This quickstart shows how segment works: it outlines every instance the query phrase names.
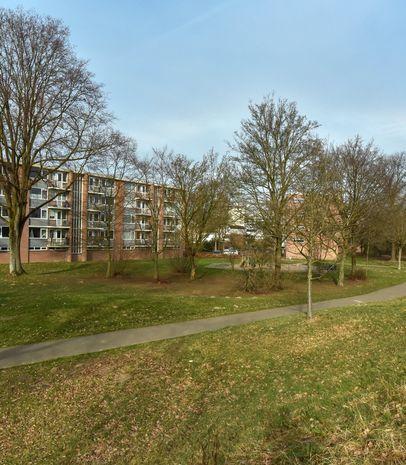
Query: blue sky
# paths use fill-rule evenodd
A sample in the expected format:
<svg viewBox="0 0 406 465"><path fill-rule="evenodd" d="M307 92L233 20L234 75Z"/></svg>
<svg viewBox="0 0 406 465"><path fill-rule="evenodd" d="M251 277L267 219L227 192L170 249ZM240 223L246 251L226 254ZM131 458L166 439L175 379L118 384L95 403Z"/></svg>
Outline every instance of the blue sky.
<svg viewBox="0 0 406 465"><path fill-rule="evenodd" d="M60 18L70 27L72 40L79 56L90 60L90 68L104 85L119 128L137 139L141 153L145 153L153 146L166 146L196 158L212 147L223 153L241 119L247 116L247 105L274 91L276 95L297 101L300 110L321 124L320 135L338 143L357 132L367 139L372 138L387 153L406 149L406 0L207 0L203 1L183 0L0 0L0 5L10 7L21 6Z"/></svg>

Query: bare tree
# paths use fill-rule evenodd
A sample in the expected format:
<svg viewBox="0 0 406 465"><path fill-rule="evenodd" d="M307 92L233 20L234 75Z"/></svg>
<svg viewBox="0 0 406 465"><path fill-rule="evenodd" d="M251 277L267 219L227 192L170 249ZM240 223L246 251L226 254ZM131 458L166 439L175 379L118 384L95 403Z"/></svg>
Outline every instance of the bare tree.
<svg viewBox="0 0 406 465"><path fill-rule="evenodd" d="M406 245L406 196L401 197L393 208L394 217L392 222L393 230L393 237L398 250L398 270L402 270L402 256L403 250Z"/></svg>
<svg viewBox="0 0 406 465"><path fill-rule="evenodd" d="M331 248L334 231L331 227L331 212L332 206L329 195L329 183L328 166L324 157L321 157L313 163L303 172L302 177L298 186L298 194L292 198L292 208L295 212L295 227L291 239L297 251L303 256L306 261L307 267L307 317L312 318L312 293L313 269L315 261L326 259Z"/></svg>
<svg viewBox="0 0 406 465"><path fill-rule="evenodd" d="M151 248L152 256L154 264L154 278L158 283L160 280L160 257L164 253L168 241L165 229L169 229L169 232L174 232L176 226L174 218L170 218L170 224L164 224L164 219L166 206L174 200L175 194L173 190L167 186L167 176L166 159L172 155L165 146L164 148L153 148L151 156L137 160L135 167L138 179L144 183L147 189L144 194L144 198L148 204L149 216L149 226L151 230L149 244Z"/></svg>
<svg viewBox="0 0 406 465"><path fill-rule="evenodd" d="M106 138L110 141L109 147L98 154L90 166L96 177L91 176L92 184L91 190L97 190L97 193L89 194L96 201L92 204L96 211L91 214L97 215L97 219L93 220L99 228L92 230L100 235L87 239L94 245L107 249L108 257L106 273L106 277L111 278L115 273L115 263L118 253L122 246L121 237L117 237L117 233L122 225L123 219L123 210L125 206L124 182L134 181L135 172L134 168L137 158L137 145L134 139L124 136L121 132L112 130Z"/></svg>
<svg viewBox="0 0 406 465"><path fill-rule="evenodd" d="M190 279L196 279L196 256L211 233L218 229L221 216L221 211L224 207L224 202L227 197L228 188L226 163L223 161L219 163L215 154L211 152L200 161L193 161L182 155L172 155L168 157L167 170L169 181L175 189L175 199L174 206L177 217L180 223L180 238L184 253L190 264Z"/></svg>
<svg viewBox="0 0 406 465"><path fill-rule="evenodd" d="M258 104L250 103L249 108L249 118L242 121L240 131L235 133L234 141L230 146L237 154L235 158L237 164L239 185L249 217L249 223L256 226L273 245L274 249L274 286L280 288L282 284L281 266L282 248L284 242L291 232L294 222L289 210L289 203L298 178L301 172L308 162L309 151L313 150L314 140L313 132L318 126L317 122L308 120L306 116L300 114L295 103L268 97Z"/></svg>
<svg viewBox="0 0 406 465"><path fill-rule="evenodd" d="M406 193L406 152L401 152L385 158L382 180L383 187L382 192L381 207L379 210L380 221L383 237L391 243L391 260L396 262L396 255L398 250L399 232L398 227L402 220L399 216L402 212L401 204L402 200Z"/></svg>
<svg viewBox="0 0 406 465"><path fill-rule="evenodd" d="M365 143L358 135L339 146L331 149L328 162L331 176L331 186L332 218L336 232L335 238L339 252L339 269L338 286L344 286L344 279L345 259L350 253L352 260L352 273L356 266L356 253L360 243L364 221L374 204L381 189L382 164L379 149L371 142Z"/></svg>
<svg viewBox="0 0 406 465"><path fill-rule="evenodd" d="M18 275L23 273L20 255L20 244L23 227L29 215L27 204L29 189L42 180L49 180L52 175L62 168L81 171L90 157L106 145L100 130L111 118L106 111L105 100L100 86L94 82L93 75L86 69L86 62L77 58L69 41L69 30L58 20L26 12L22 9L12 10L0 8L0 181L9 215L10 273ZM53 197L46 199L37 209L54 199L60 192Z"/></svg>

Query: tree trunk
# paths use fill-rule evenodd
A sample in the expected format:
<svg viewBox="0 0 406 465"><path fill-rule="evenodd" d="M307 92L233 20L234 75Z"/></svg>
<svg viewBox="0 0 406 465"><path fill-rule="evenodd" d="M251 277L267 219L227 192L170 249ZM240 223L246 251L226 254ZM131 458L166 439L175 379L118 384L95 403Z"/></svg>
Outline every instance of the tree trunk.
<svg viewBox="0 0 406 465"><path fill-rule="evenodd" d="M340 259L339 266L339 272L337 285L340 287L343 287L344 285L345 271L345 254L343 253Z"/></svg>
<svg viewBox="0 0 406 465"><path fill-rule="evenodd" d="M309 319L312 318L312 265L312 260L308 258L308 264L307 262L308 267L307 276L307 316Z"/></svg>
<svg viewBox="0 0 406 465"><path fill-rule="evenodd" d="M235 264L233 255L230 255L230 262L232 271L236 270L235 269Z"/></svg>
<svg viewBox="0 0 406 465"><path fill-rule="evenodd" d="M275 249L275 253L274 276L274 285L276 289L281 289L282 287L282 246L280 238L276 239Z"/></svg>
<svg viewBox="0 0 406 465"><path fill-rule="evenodd" d="M402 268L402 246L399 246L398 253L398 270L401 270Z"/></svg>
<svg viewBox="0 0 406 465"><path fill-rule="evenodd" d="M157 252L155 252L153 256L154 264L154 280L159 283L160 279L159 260L159 256Z"/></svg>
<svg viewBox="0 0 406 465"><path fill-rule="evenodd" d="M23 228L23 223L21 226L20 215L17 213L15 220L9 224L9 245L10 249L9 260L9 271L11 275L17 276L21 275L25 273L21 260L21 252L20 254L22 232Z"/></svg>
<svg viewBox="0 0 406 465"><path fill-rule="evenodd" d="M114 266L110 240L109 239L108 248L108 260L106 273L106 277L108 278L112 278L114 275Z"/></svg>
<svg viewBox="0 0 406 465"><path fill-rule="evenodd" d="M394 242L392 242L391 247L391 261L395 262L396 260L396 243Z"/></svg>
<svg viewBox="0 0 406 465"><path fill-rule="evenodd" d="M351 273L352 275L355 271L356 267L356 256L355 252L352 252L351 257Z"/></svg>
<svg viewBox="0 0 406 465"><path fill-rule="evenodd" d="M195 259L194 255L191 255L190 258L190 266L191 264L190 273L190 280L195 280L196 276L196 268Z"/></svg>
<svg viewBox="0 0 406 465"><path fill-rule="evenodd" d="M17 228L11 228L10 226L9 233L10 259L9 264L9 271L11 275L17 276L21 275L25 273L21 260L20 248L21 240L21 232L14 230Z"/></svg>
<svg viewBox="0 0 406 465"><path fill-rule="evenodd" d="M369 240L368 240L366 248L366 277L368 274L369 263L369 259L370 245Z"/></svg>

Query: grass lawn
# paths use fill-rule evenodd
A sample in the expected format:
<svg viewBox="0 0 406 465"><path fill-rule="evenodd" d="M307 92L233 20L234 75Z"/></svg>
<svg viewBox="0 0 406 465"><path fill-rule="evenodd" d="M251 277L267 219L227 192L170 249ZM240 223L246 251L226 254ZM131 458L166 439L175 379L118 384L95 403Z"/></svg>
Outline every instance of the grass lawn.
<svg viewBox="0 0 406 465"><path fill-rule="evenodd" d="M0 265L0 347L17 344L37 342L50 339L97 333L119 329L144 326L274 307L306 302L305 273L285 273L284 289L266 294L252 295L239 291L240 272L236 271L205 268L207 264L220 260L200 259L198 271L199 279L191 283L186 276L173 272L168 261L162 263L163 282L159 284L152 282L152 263L148 261L133 261L120 264L120 275L110 281L104 277L105 264L100 262L31 264L27 266L28 274L16 279L7 275L7 265ZM372 262L368 281L347 281L346 286L340 289L335 285L330 276L314 281L314 297L316 301L359 294L406 281L406 270L400 272L387 262Z"/></svg>
<svg viewBox="0 0 406 465"><path fill-rule="evenodd" d="M11 465L39 464L78 465L92 464L117 465L293 465L303 464L324 465L400 465L406 462L406 450L402 442L403 406L405 401L405 299L387 303L320 312L311 323L297 315L199 335L97 354L0 371L0 437L1 463ZM203 461L203 450L208 455L216 453L219 461Z"/></svg>

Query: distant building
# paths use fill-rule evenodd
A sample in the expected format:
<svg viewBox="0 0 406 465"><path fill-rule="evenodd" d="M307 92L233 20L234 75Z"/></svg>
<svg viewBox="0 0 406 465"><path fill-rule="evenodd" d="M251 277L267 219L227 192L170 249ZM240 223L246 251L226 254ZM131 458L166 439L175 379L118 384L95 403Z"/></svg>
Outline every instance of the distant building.
<svg viewBox="0 0 406 465"><path fill-rule="evenodd" d="M173 190L163 187L87 174L78 174L67 171L60 171L49 176L46 180L38 182L29 192L28 207L32 212L24 228L21 244L21 257L23 262L76 261L96 260L106 258L108 242L114 245L114 254L121 259L142 258L149 256L151 249L150 203L158 195L163 196L158 232L160 248L170 251L177 247L176 238L177 222L173 206ZM9 229L7 223L0 218L0 263L7 263L9 259ZM0 213L5 219L8 215L3 190L0 186ZM56 198L39 209L32 210L56 195ZM112 211L112 221L106 221L106 211ZM110 196L113 190L117 195ZM111 241L105 239L110 235ZM110 232L107 225L111 225Z"/></svg>

